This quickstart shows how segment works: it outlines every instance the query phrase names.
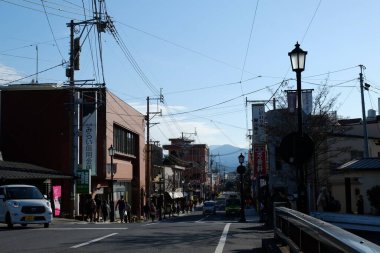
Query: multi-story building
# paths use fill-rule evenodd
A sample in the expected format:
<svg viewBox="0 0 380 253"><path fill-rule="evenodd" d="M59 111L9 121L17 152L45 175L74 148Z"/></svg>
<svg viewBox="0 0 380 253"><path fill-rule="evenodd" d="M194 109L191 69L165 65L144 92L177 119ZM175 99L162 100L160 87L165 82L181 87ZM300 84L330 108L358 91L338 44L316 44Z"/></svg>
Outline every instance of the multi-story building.
<svg viewBox="0 0 380 253"><path fill-rule="evenodd" d="M164 150L169 150L169 155L168 159L173 162L173 163L186 168L183 175L184 175L185 185L184 187L190 195L193 194L200 198L204 196L204 192L207 175L209 172L209 147L205 144L192 144L193 140L191 140L182 136L181 138L168 139L172 143L167 145L163 145Z"/></svg>
<svg viewBox="0 0 380 253"><path fill-rule="evenodd" d="M5 161L28 163L62 172L66 175L72 175L75 180L61 179L52 179L51 186L60 186L62 194L60 202L62 213L70 216L83 214L85 197L99 195L102 199L109 200L113 191L115 201L122 194L131 203L134 213L140 214L145 188L145 158L144 154L145 124L145 117L109 91L104 86L83 88L51 84L31 84L0 87L0 147ZM108 150L112 144L115 152L111 159ZM111 172L111 160L114 165Z"/></svg>

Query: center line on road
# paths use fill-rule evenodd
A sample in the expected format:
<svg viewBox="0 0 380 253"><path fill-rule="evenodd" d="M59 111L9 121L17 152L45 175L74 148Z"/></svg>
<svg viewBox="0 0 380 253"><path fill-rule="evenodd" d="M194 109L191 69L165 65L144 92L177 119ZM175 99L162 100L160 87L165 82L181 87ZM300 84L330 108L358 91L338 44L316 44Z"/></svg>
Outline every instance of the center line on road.
<svg viewBox="0 0 380 253"><path fill-rule="evenodd" d="M222 234L218 245L215 251L215 253L222 253L223 251L223 250L226 240L230 225L231 225L231 223L227 223L225 226Z"/></svg>
<svg viewBox="0 0 380 253"><path fill-rule="evenodd" d="M88 245L90 244L104 239L115 235L119 233L114 233L98 238L94 239L90 241L76 245L75 245L69 248L77 248Z"/></svg>

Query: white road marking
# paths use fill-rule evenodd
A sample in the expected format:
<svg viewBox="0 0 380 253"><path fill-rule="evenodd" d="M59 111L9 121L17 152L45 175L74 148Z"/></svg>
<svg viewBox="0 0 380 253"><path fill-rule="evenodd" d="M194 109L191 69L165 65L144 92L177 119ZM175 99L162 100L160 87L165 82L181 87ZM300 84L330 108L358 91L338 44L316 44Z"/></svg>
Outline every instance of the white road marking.
<svg viewBox="0 0 380 253"><path fill-rule="evenodd" d="M129 228L103 228L105 227L101 228L92 228L88 227L84 228L71 227L67 227L65 228L54 228L42 229L45 230L126 230Z"/></svg>
<svg viewBox="0 0 380 253"><path fill-rule="evenodd" d="M157 224L159 223L154 222L152 223L143 224L142 226L148 226Z"/></svg>
<svg viewBox="0 0 380 253"><path fill-rule="evenodd" d="M224 246L227 238L227 236L231 223L227 223L225 226L222 234L218 245L215 251L215 253L222 253L223 251Z"/></svg>
<svg viewBox="0 0 380 253"><path fill-rule="evenodd" d="M69 248L77 248L88 245L90 244L104 239L115 235L119 233L114 233L98 238L94 239L90 241L76 245L75 245Z"/></svg>

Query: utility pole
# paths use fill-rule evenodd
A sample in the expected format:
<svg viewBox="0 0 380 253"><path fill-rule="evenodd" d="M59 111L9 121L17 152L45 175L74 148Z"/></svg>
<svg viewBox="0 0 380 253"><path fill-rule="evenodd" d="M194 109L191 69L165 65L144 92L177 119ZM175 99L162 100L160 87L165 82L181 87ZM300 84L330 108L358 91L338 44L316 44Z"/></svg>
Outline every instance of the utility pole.
<svg viewBox="0 0 380 253"><path fill-rule="evenodd" d="M72 217L75 218L76 214L75 195L76 197L76 178L78 167L79 156L78 151L78 142L79 144L78 137L78 104L77 106L78 98L78 94L75 89L74 74L74 58L75 60L74 51L74 31L75 25L72 19L68 25L70 28L70 58L69 67L66 71L66 75L67 75L69 79L69 83L72 90L71 103L72 137L72 145L71 160L72 172L73 176L71 197L72 207Z"/></svg>
<svg viewBox="0 0 380 253"><path fill-rule="evenodd" d="M363 85L363 69L365 69L365 66L361 65L359 65L360 69L359 78L360 82L361 98L362 108L363 126L363 135L364 141L363 154L363 158L369 158L368 141L367 124L365 106L364 96L364 92L363 90L365 89Z"/></svg>
<svg viewBox="0 0 380 253"><path fill-rule="evenodd" d="M158 100L162 103L164 102L164 98L162 94L162 90L159 98L151 98L148 96L146 100L147 100L147 113L145 117L147 128L146 150L146 178L145 182L146 188L146 194L148 195L147 199L149 200L151 193L152 173L151 166L151 162L150 131L150 127L159 123L151 123L150 121L154 116L158 114L162 115L162 111L158 112L150 112L150 100ZM154 115L151 119L150 115L152 114Z"/></svg>
<svg viewBox="0 0 380 253"><path fill-rule="evenodd" d="M75 218L77 209L79 211L79 202L76 197L77 193L77 184L76 179L78 175L79 159L79 121L80 91L76 88L74 75L76 70L79 70L79 58L81 47L80 40L85 30L84 28L78 38L74 38L75 26L79 26L96 25L98 28L98 33L106 31L99 28L105 28L108 21L102 21L96 15L95 19L87 20L79 22L74 22L72 19L67 25L70 29L70 56L69 65L66 71L66 76L69 80L69 85L71 89L70 109L71 111L71 160L71 166L73 178L72 184L71 197L71 208L72 212L71 216ZM91 171L87 171L88 179L89 194L91 191Z"/></svg>
<svg viewBox="0 0 380 253"><path fill-rule="evenodd" d="M36 45L35 49L36 47L36 84L38 84L38 68L39 60L38 49L38 45Z"/></svg>

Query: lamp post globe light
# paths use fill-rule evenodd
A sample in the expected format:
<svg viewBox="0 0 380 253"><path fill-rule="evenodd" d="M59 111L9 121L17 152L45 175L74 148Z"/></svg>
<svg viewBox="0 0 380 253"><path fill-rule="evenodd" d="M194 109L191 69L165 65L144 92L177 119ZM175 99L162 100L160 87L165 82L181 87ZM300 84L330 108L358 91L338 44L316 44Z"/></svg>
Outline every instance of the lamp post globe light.
<svg viewBox="0 0 380 253"><path fill-rule="evenodd" d="M110 207L110 222L114 222L115 218L114 205L114 190L113 179L114 173L113 162L113 158L115 151L113 145L111 145L108 150L109 155L111 159L111 170L110 168L111 174L111 190Z"/></svg>
<svg viewBox="0 0 380 253"><path fill-rule="evenodd" d="M299 43L297 42L294 49L290 52L288 54L290 58L292 69L296 73L297 89L297 109L298 121L297 119L298 127L298 134L299 138L304 138L303 134L302 113L302 98L301 93L302 95L301 82L301 72L304 71L307 51L303 51L300 47ZM298 188L297 209L302 212L307 213L307 198L305 182L305 175L303 166L303 162L300 161L302 159L295 157L299 162L296 163L299 177L301 177L296 180L299 182Z"/></svg>
<svg viewBox="0 0 380 253"><path fill-rule="evenodd" d="M302 100L301 96L302 92L301 87L301 72L304 71L307 52L302 50L297 42L294 49L290 52L288 54L290 58L292 69L296 73L297 87L297 91L298 121L298 130L301 135L302 135Z"/></svg>
<svg viewBox="0 0 380 253"><path fill-rule="evenodd" d="M240 174L240 193L241 203L240 218L239 222L245 222L246 220L245 216L244 203L244 199L243 180L243 176L246 170L246 167L243 165L245 156L241 153L238 158L239 160L240 165L237 168L237 173Z"/></svg>

